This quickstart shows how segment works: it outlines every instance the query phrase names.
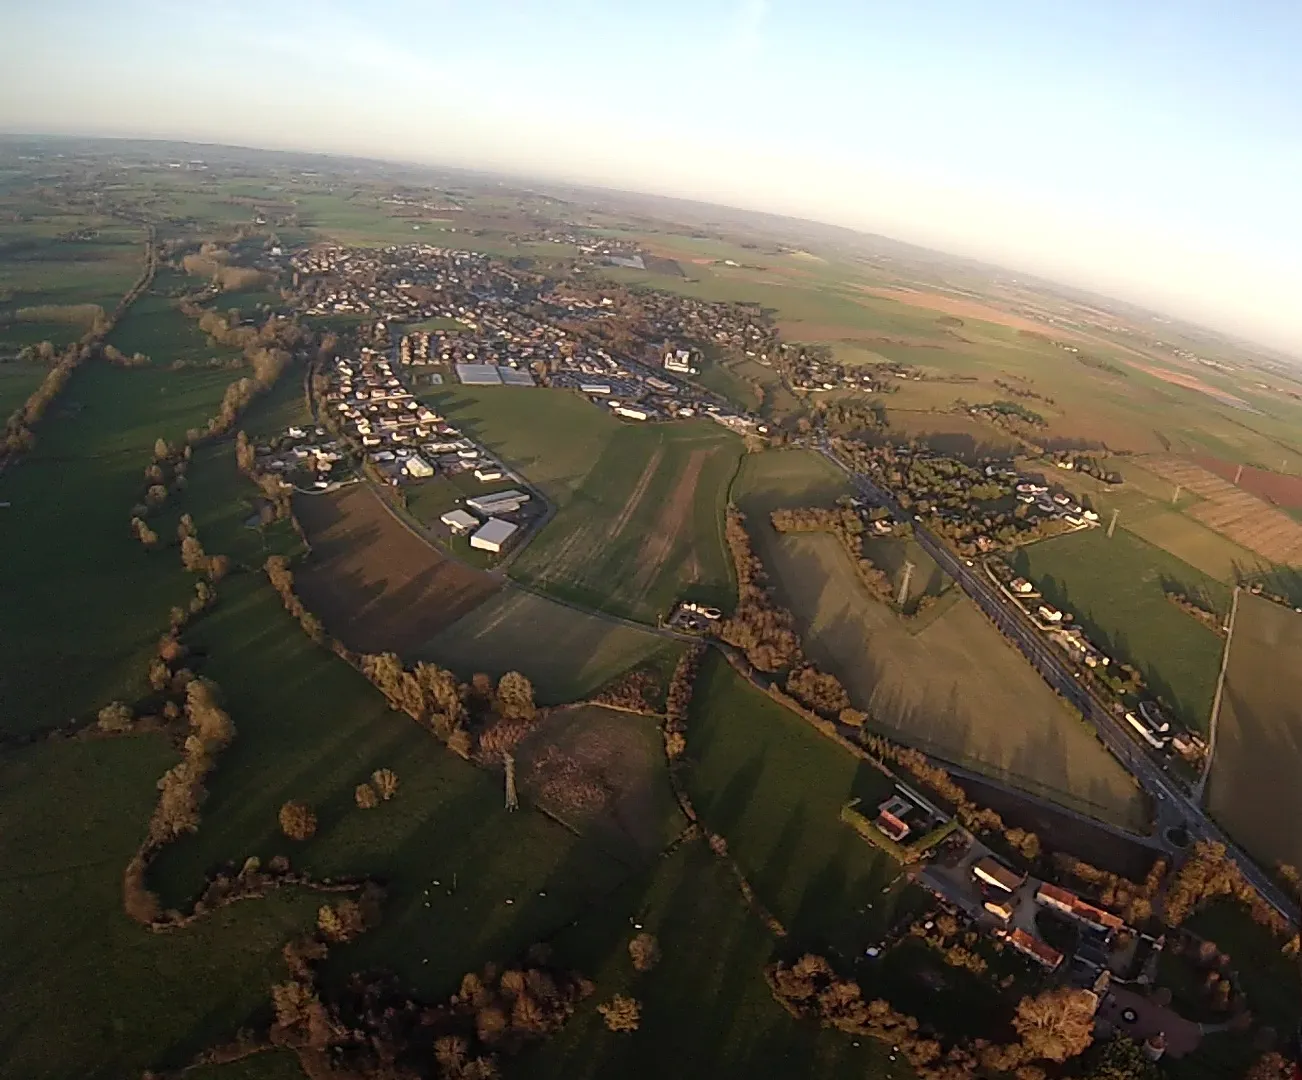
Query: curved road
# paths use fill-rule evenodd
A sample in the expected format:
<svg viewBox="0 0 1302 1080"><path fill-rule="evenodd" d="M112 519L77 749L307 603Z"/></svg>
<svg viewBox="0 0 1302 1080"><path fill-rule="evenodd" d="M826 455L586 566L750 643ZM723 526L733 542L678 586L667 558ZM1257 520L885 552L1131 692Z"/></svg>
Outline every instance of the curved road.
<svg viewBox="0 0 1302 1080"><path fill-rule="evenodd" d="M954 554L899 506L892 494L844 462L826 443L817 443L816 450L847 475L854 489L868 501L887 508L901 520L912 522L915 540L1018 648L1042 677L1093 725L1100 739L1154 801L1159 830L1182 825L1194 839L1221 843L1247 879L1274 909L1295 923L1299 916L1297 905L1167 776L1162 767L1137 745L1122 721L1085 688L1065 657L1046 640L1021 607L1011 602L981 573Z"/></svg>

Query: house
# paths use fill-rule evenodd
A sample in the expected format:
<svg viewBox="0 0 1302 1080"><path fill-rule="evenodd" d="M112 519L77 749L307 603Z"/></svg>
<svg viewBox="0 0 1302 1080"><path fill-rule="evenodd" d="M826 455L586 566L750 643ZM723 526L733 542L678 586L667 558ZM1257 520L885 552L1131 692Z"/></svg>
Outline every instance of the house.
<svg viewBox="0 0 1302 1080"><path fill-rule="evenodd" d="M663 361L663 365L666 370L683 374L692 374L690 350L678 349L666 352Z"/></svg>
<svg viewBox="0 0 1302 1080"><path fill-rule="evenodd" d="M993 887L1010 894L1016 891L1025 881L1025 875L1020 875L991 856L985 856L972 865L972 873L979 880Z"/></svg>
<svg viewBox="0 0 1302 1080"><path fill-rule="evenodd" d="M650 414L645 410L628 406L619 405L614 407L613 411L618 415L631 419L638 420L647 420Z"/></svg>
<svg viewBox="0 0 1302 1080"><path fill-rule="evenodd" d="M480 523L478 518L462 509L455 509L442 515L440 519L455 535L463 535L478 527Z"/></svg>
<svg viewBox="0 0 1302 1080"><path fill-rule="evenodd" d="M431 465L418 455L413 454L406 459L404 468L409 475L415 478L426 478L432 476L435 470Z"/></svg>
<svg viewBox="0 0 1302 1080"><path fill-rule="evenodd" d="M1057 623L1061 622L1063 618L1063 613L1059 610L1046 603L1039 605L1037 610L1039 615L1048 622Z"/></svg>
<svg viewBox="0 0 1302 1080"><path fill-rule="evenodd" d="M470 538L471 547L495 553L501 553L508 541L518 531L519 525L491 516Z"/></svg>
<svg viewBox="0 0 1302 1080"><path fill-rule="evenodd" d="M1006 923L1010 921L1014 914L1014 909L1011 903L1007 901L999 901L987 900L983 905L985 911L992 915L1002 923Z"/></svg>
<svg viewBox="0 0 1302 1080"><path fill-rule="evenodd" d="M1048 883L1042 883L1034 899L1042 905L1051 908L1068 917L1100 931L1114 933L1124 928L1125 924L1121 918L1085 901L1070 891Z"/></svg>
<svg viewBox="0 0 1302 1080"><path fill-rule="evenodd" d="M1036 901L1042 905L1056 910L1063 914L1070 916L1073 914L1074 906L1078 898L1068 890L1046 882L1041 885L1035 896Z"/></svg>
<svg viewBox="0 0 1302 1080"><path fill-rule="evenodd" d="M1021 577L1015 577L1010 583L1010 587L1013 592L1024 595L1030 594L1035 591L1032 583L1026 579Z"/></svg>
<svg viewBox="0 0 1302 1080"><path fill-rule="evenodd" d="M503 480L504 473L498 468L493 466L482 466L475 469L474 474L477 480L484 483Z"/></svg>
<svg viewBox="0 0 1302 1080"><path fill-rule="evenodd" d="M1008 936L1007 940L1016 949L1034 960L1047 970L1052 971L1057 969L1061 965L1063 958L1061 953L1035 938L1022 929L1018 928L1013 930Z"/></svg>

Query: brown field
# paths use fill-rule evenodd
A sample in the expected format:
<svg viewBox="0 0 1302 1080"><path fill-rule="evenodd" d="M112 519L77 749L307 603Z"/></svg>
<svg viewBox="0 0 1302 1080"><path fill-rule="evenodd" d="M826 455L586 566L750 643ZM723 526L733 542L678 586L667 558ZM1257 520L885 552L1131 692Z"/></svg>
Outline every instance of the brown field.
<svg viewBox="0 0 1302 1080"><path fill-rule="evenodd" d="M897 301L906 305L939 312L961 318L979 320L1015 329L1041 333L1051 331L1056 337L1067 339L1076 336L1069 332L1045 323L999 309L977 300L909 289L861 286L862 291L879 298Z"/></svg>
<svg viewBox="0 0 1302 1080"><path fill-rule="evenodd" d="M1236 486L1279 506L1294 508L1302 507L1302 478L1244 465L1240 474L1238 464L1206 455L1191 455L1192 460L1199 466L1231 483L1235 483L1235 476L1239 476Z"/></svg>
<svg viewBox="0 0 1302 1080"><path fill-rule="evenodd" d="M581 833L595 835L619 855L631 855L639 863L653 857L675 837L684 824L668 779L661 736L655 719L593 706L552 710L516 750L517 784L522 795Z"/></svg>
<svg viewBox="0 0 1302 1080"><path fill-rule="evenodd" d="M1302 867L1302 782L1302 615L1258 597L1243 593L1239 603L1206 800L1211 813L1241 845L1268 867L1280 861Z"/></svg>
<svg viewBox="0 0 1302 1080"><path fill-rule="evenodd" d="M760 553L774 580L781 602L795 612L809 656L842 679L856 705L869 711L882 731L919 748L1111 823L1138 828L1146 822L1143 801L1131 778L1100 744L1090 728L1069 713L1055 695L966 598L956 597L946 611L917 629L865 593L842 549L834 537L818 534L780 537L770 529L751 525Z"/></svg>
<svg viewBox="0 0 1302 1080"><path fill-rule="evenodd" d="M1289 516L1195 463L1179 456L1163 455L1146 458L1143 462L1144 468L1200 497L1202 501L1195 504L1186 511L1191 517L1271 562L1282 564L1302 564L1302 526Z"/></svg>
<svg viewBox="0 0 1302 1080"><path fill-rule="evenodd" d="M1227 391L1208 384L1194 374L1132 362L1132 366L1165 382L1202 393L1220 402L1237 407L1247 407L1247 403L1241 398Z"/></svg>
<svg viewBox="0 0 1302 1080"><path fill-rule="evenodd" d="M394 517L367 483L358 483L324 496L296 496L293 508L310 540L313 553L295 577L305 605L323 620L328 630L352 648L363 651L395 651L406 657L501 588L500 580L439 553Z"/></svg>
<svg viewBox="0 0 1302 1080"><path fill-rule="evenodd" d="M715 453L717 448L694 450L662 510L653 529L647 536L638 553L638 568L632 579L633 594L640 600L646 597L674 547L689 528L697 482L706 460ZM699 578L701 571L694 548L689 556L688 573L692 579Z"/></svg>

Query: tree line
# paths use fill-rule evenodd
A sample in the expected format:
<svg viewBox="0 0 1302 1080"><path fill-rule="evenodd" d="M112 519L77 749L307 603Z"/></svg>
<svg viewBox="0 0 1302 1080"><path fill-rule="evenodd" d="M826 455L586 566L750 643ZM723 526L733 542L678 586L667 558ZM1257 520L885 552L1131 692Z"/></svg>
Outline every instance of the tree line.
<svg viewBox="0 0 1302 1080"><path fill-rule="evenodd" d="M742 512L731 506L726 510L725 539L734 564L738 585L738 600L733 613L718 630L721 639L744 652L749 662L760 671L771 673L799 663L802 654L799 639L794 627L794 619L789 611L776 605L769 591L767 574L760 560L753 550Z"/></svg>

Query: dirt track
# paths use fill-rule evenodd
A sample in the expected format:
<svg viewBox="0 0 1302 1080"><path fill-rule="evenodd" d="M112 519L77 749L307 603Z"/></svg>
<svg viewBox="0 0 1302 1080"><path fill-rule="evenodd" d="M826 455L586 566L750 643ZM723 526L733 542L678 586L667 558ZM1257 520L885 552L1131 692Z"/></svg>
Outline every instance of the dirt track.
<svg viewBox="0 0 1302 1080"><path fill-rule="evenodd" d="M295 578L306 606L321 617L329 631L352 648L364 651L390 650L403 654L417 649L445 627L480 604L502 586L494 577L441 555L397 520L367 484L355 484L326 496L296 496L294 509L312 545L312 554Z"/></svg>

